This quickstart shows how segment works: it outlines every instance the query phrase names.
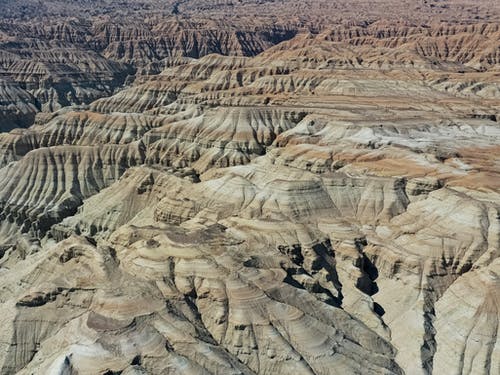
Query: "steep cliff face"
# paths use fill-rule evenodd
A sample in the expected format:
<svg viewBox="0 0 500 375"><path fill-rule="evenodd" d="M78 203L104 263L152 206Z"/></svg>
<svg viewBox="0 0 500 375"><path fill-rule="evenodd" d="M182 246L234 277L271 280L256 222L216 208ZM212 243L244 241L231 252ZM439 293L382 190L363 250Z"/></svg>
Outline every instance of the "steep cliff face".
<svg viewBox="0 0 500 375"><path fill-rule="evenodd" d="M124 16L119 22L92 17L50 26L3 21L1 62L11 76L1 83L2 130L32 125L0 134L0 373L111 374L282 374L286 373L323 374L497 374L499 360L500 151L497 11L485 1L470 9L468 1L421 2L416 11L414 2L368 4L357 0L360 16L345 2L208 1L169 3L170 16L145 11L159 3L144 1L136 13L123 10L113 1L105 2L111 14ZM412 12L411 22L386 22L379 16ZM326 16L347 9L343 21L329 26ZM55 89L63 76L75 96ZM291 18L269 23L279 9ZM250 19L264 3L270 14ZM293 18L310 5L311 13L303 19ZM60 12L79 9L80 4L66 4ZM243 13L239 19L228 13L228 8ZM124 80L131 68L136 79ZM49 0L42 12L55 7Z"/></svg>
<svg viewBox="0 0 500 375"><path fill-rule="evenodd" d="M34 121L35 116L39 109L39 103L35 97L15 83L9 80L0 80L0 96L1 100L0 105L0 132L6 132L21 127L26 127L32 124Z"/></svg>
<svg viewBox="0 0 500 375"><path fill-rule="evenodd" d="M115 89L123 85L128 75L133 73L132 67L106 59L92 51L76 47L72 44L67 42L49 41L26 39L17 36L13 30L8 29L13 37L0 38L0 50L3 58L0 64L3 77L13 84L3 84L6 95L2 97L5 109L1 111L2 115L12 122L13 127L28 126L33 124L35 113L39 111L50 112L57 110L65 106L89 103L100 97L113 94ZM30 108L18 107L21 102Z"/></svg>
<svg viewBox="0 0 500 375"><path fill-rule="evenodd" d="M175 60L184 57L199 57L213 53L253 56L281 41L293 37L297 32L297 26L263 24L259 28L206 19L197 21L168 18L145 22L121 22L92 19L87 20L63 19L57 21L56 25L30 21L0 21L0 70L6 82L2 81L3 93L3 104L0 114L11 125L2 125L2 132L17 127L26 127L34 123L34 112L51 112L70 105L88 104L99 98L110 96L138 76L146 74L156 74ZM24 106L17 107L22 100Z"/></svg>
<svg viewBox="0 0 500 375"><path fill-rule="evenodd" d="M104 3L91 0L83 2L11 0L0 3L0 71L3 77L27 93L12 88L2 97L7 108L0 112L13 125L1 127L3 131L33 124L32 112L51 112L70 105L87 104L101 97L108 97L138 77L159 73L181 57L198 58L214 53L237 56L254 56L305 31L320 34L322 38L342 43L344 47L365 47L360 53L344 51L338 56L333 55L326 63L330 66L346 67L359 66L389 69L395 63L411 68L419 64L481 69L492 69L498 64L498 16L494 7L481 2L447 0L435 2L394 1L384 0L373 6L364 1L255 1L224 2L208 0L198 1L164 1L150 0L121 2L110 0ZM499 95L496 82L448 81L448 77L441 77L437 84L445 91L476 92ZM23 102L32 104L29 110L17 107L16 99L20 94ZM381 55L380 51L385 49L389 52Z"/></svg>

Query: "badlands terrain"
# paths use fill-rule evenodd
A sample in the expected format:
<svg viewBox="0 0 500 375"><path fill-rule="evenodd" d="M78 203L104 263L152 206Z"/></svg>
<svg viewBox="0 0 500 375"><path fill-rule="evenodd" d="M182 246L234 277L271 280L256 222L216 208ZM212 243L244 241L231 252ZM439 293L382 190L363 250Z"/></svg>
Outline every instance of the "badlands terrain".
<svg viewBox="0 0 500 375"><path fill-rule="evenodd" d="M5 0L0 3L0 358L0 374L261 374L419 374L500 374L500 5L499 1L445 0L368 1L320 0L198 0L64 1Z"/></svg>

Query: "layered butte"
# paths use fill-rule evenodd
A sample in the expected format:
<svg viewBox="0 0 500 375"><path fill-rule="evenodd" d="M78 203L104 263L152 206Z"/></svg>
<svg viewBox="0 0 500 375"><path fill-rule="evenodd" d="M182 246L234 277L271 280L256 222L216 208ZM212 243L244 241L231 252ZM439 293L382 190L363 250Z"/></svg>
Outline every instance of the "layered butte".
<svg viewBox="0 0 500 375"><path fill-rule="evenodd" d="M0 158L0 374L498 374L500 370L499 316L500 312L500 28L497 3L460 1L382 2L373 8L357 0L358 16L345 2L259 2L190 1L171 3L166 16L148 10L157 2L134 2L143 23L123 24L106 19L74 20L62 28L36 27L13 21L23 42L6 42L1 62L9 75L0 85L0 130ZM412 18L386 21L391 14L403 14L411 4ZM11 17L18 17L23 1L10 2ZM269 14L250 21L256 9L269 9ZM291 17L273 23L279 9ZM40 86L40 78L49 72L53 80ZM77 4L61 7L61 20L68 9L79 9ZM109 12L116 15L120 7L110 0ZM59 73L71 71L61 87ZM227 9L244 12L238 21ZM345 17L326 18L342 9ZM303 18L305 6L311 6L311 13Z"/></svg>

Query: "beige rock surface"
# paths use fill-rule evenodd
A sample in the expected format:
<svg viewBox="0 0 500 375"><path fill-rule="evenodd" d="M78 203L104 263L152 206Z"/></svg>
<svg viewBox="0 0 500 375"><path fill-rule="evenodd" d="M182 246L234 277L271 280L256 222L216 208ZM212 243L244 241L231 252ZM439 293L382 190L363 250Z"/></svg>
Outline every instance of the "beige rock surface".
<svg viewBox="0 0 500 375"><path fill-rule="evenodd" d="M94 94L83 93L81 99L62 104L46 84L42 90L13 81L0 87L4 108L35 123L29 128L0 133L0 333L0 374L495 374L499 373L500 138L499 113L498 4L494 2L446 1L400 2L286 1L206 1L167 3L168 15L160 15L157 1L133 2L137 12L121 10L115 1L107 2L107 13L123 17L123 23L91 13L88 18L68 20L67 14L81 9L78 3L61 6L60 25L35 27L30 21L0 23L0 64L20 67L19 56L39 56L39 63L49 70L62 58L77 71L70 81L75 85L96 85L82 76L105 81L121 70L134 69L135 80L125 79ZM27 83L41 67L25 61L29 75L17 71L18 80ZM11 17L19 17L23 1L10 1ZM53 11L55 2L47 1L40 13ZM1 130L11 130L12 115ZM72 54L64 54L69 45L76 46ZM256 16L263 6L270 14ZM47 38L56 40L49 50Z"/></svg>

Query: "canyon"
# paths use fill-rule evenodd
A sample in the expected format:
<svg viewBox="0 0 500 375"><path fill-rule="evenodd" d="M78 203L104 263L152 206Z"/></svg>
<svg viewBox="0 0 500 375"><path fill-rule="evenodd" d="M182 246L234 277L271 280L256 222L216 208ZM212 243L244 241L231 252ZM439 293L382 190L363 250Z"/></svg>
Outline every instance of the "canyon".
<svg viewBox="0 0 500 375"><path fill-rule="evenodd" d="M0 5L0 319L0 374L500 374L500 4L490 0L388 1L205 0L55 1L8 0Z"/></svg>

